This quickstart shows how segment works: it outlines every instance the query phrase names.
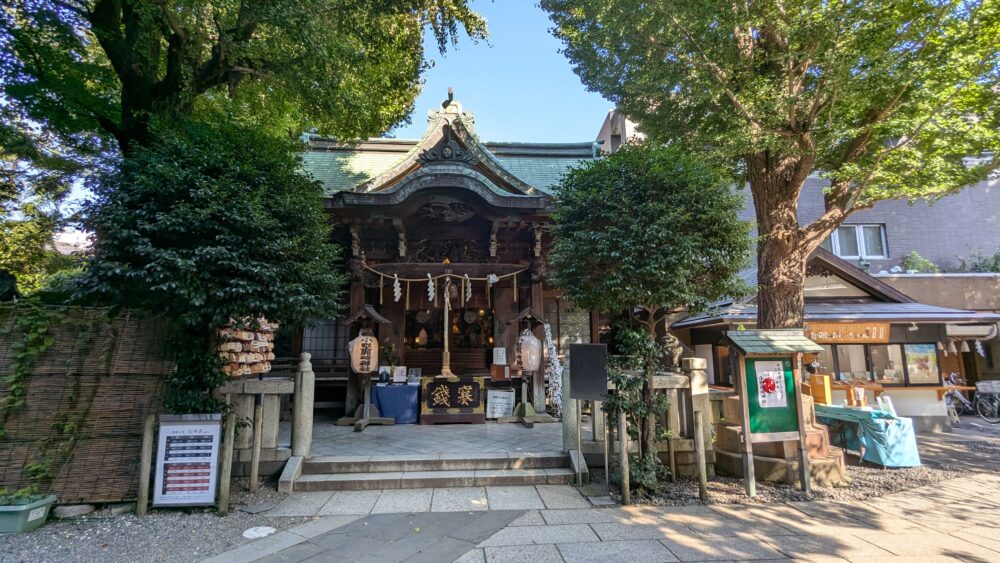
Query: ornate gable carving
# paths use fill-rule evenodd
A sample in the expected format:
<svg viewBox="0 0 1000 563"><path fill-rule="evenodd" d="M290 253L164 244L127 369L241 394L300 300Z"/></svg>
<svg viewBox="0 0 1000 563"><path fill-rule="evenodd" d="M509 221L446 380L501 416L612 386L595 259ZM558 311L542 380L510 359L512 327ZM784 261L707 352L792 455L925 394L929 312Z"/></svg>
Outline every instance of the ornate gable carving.
<svg viewBox="0 0 1000 563"><path fill-rule="evenodd" d="M405 182L406 178L420 168L444 164L462 164L477 168L478 172L491 179L499 190L515 195L537 195L538 191L513 174L487 149L480 142L472 126L473 120L472 114L463 111L460 103L451 99L451 93L440 111L431 111L428 117L428 128L421 140L405 157L391 168L355 188L356 192L374 192L391 191Z"/></svg>
<svg viewBox="0 0 1000 563"><path fill-rule="evenodd" d="M452 138L450 125L444 125L444 139L432 148L422 150L416 160L422 164L444 161L451 162L460 162L471 165L477 164L479 160L474 154L464 148L464 146Z"/></svg>

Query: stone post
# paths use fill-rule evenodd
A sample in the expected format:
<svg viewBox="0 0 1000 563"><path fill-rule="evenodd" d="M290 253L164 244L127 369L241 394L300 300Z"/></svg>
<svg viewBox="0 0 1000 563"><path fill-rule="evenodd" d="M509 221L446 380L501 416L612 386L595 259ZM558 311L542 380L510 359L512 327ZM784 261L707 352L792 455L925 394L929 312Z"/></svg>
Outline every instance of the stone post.
<svg viewBox="0 0 1000 563"><path fill-rule="evenodd" d="M315 375L312 369L309 353L301 353L296 379L293 414L292 437L292 456L308 457L311 447L313 424L313 416Z"/></svg>
<svg viewBox="0 0 1000 563"><path fill-rule="evenodd" d="M562 424L563 450L568 451L575 450L577 438L578 426L577 401L570 398L570 370L568 366L565 366L561 374L562 384Z"/></svg>
<svg viewBox="0 0 1000 563"><path fill-rule="evenodd" d="M710 467L714 457L712 453L712 423L711 408L708 391L707 368L707 361L702 358L692 357L682 359L682 369L690 378L691 413L703 412L703 422L701 428L702 436L706 449L705 457ZM711 469L709 473L715 473Z"/></svg>
<svg viewBox="0 0 1000 563"><path fill-rule="evenodd" d="M593 425L593 432L592 441L599 442L604 441L606 422L606 415L603 410L603 401L594 401L592 405Z"/></svg>

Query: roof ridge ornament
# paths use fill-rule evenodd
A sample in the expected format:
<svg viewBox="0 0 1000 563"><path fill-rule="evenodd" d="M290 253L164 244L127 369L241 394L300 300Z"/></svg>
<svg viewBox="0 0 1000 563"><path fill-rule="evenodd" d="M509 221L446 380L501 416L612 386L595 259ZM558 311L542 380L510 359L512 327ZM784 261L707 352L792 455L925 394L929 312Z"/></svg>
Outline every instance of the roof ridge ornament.
<svg viewBox="0 0 1000 563"><path fill-rule="evenodd" d="M422 164L439 161L451 161L462 162L470 165L478 163L479 159L472 153L464 149L462 145L452 138L450 124L443 127L445 135L444 141L440 149L434 148L423 150L416 159Z"/></svg>

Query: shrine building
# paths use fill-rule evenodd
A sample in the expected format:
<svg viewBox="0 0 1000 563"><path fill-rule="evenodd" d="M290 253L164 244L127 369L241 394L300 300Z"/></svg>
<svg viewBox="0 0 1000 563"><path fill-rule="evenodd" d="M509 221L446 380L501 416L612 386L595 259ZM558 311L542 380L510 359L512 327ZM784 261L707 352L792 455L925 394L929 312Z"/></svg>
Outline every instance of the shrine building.
<svg viewBox="0 0 1000 563"><path fill-rule="evenodd" d="M551 245L549 228L554 205L553 190L564 174L573 167L598 157L598 146L592 142L568 143L483 142L475 131L473 115L449 96L440 109L429 111L426 133L418 140L379 138L348 146L320 136L310 136L304 159L305 170L323 185L325 207L335 225L334 236L343 248L349 279L348 316L304 329L294 342L292 352L310 352L317 379L317 408L328 407L332 415L353 414L362 393L357 377L350 375L347 345L368 321L382 351L380 364L393 355L395 365L418 370L426 377L448 373L489 378L494 348L504 347L511 352L526 317L549 322L555 352L562 355L570 342L592 342L592 315L575 310L548 285L544 258ZM545 413L544 366L530 377L534 410ZM544 329L537 322L531 326L536 337L545 342ZM445 335L449 343L450 363L445 367ZM449 303L447 328L444 317L446 296Z"/></svg>

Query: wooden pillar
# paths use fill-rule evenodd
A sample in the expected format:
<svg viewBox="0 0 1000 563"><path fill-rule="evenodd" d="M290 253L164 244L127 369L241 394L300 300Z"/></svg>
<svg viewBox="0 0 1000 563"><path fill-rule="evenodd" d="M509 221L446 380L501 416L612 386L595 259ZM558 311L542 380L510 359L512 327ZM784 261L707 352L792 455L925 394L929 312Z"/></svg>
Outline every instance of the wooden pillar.
<svg viewBox="0 0 1000 563"><path fill-rule="evenodd" d="M353 259L348 262L349 270L349 306L348 315L360 310L365 304L365 294L363 281L364 273L361 261L357 259ZM345 416L353 416L360 402L361 388L361 381L358 375L348 369L347 383L345 397ZM349 338L353 338L357 334L349 334Z"/></svg>
<svg viewBox="0 0 1000 563"><path fill-rule="evenodd" d="M536 258L532 263L530 274L531 283L530 288L530 307L538 316L544 319L544 307L543 288L544 266L540 259ZM543 362L542 366L535 373L533 379L533 393L532 402L536 413L545 413L546 407L545 368L547 363ZM544 343L544 328L540 326L535 329L535 336ZM547 355L547 348L544 353Z"/></svg>

